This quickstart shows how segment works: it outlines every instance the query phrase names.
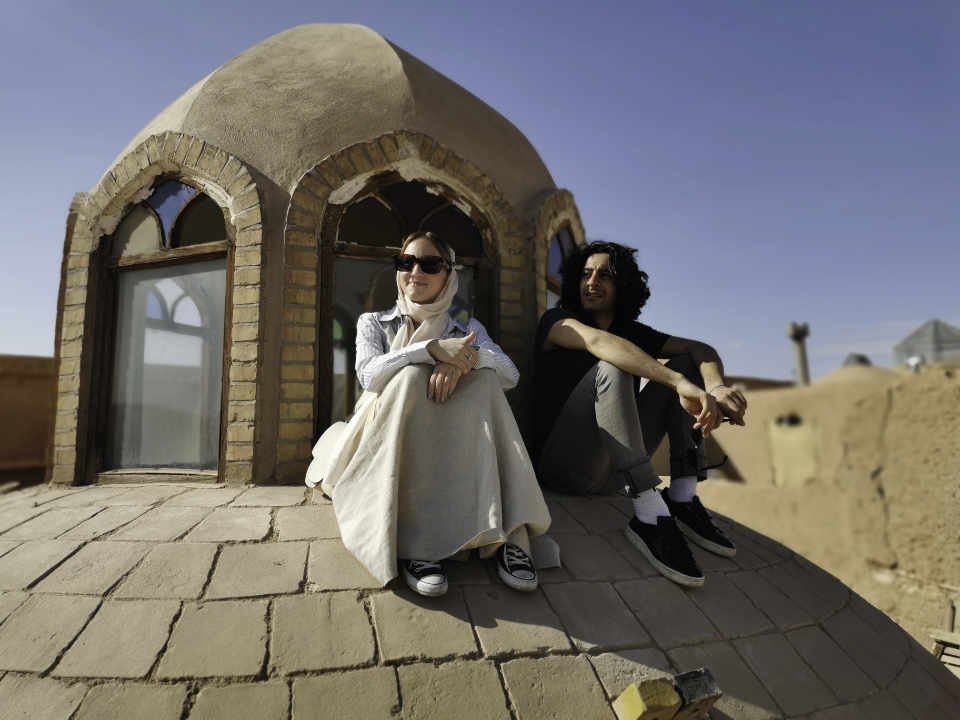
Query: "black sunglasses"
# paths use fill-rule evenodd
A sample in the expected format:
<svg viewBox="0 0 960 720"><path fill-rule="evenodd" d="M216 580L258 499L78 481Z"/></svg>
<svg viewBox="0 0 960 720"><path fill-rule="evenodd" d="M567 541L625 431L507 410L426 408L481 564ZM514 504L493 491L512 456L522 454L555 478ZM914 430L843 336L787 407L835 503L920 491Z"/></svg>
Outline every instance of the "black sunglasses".
<svg viewBox="0 0 960 720"><path fill-rule="evenodd" d="M403 254L401 255L395 255L393 259L395 270L400 271L409 272L413 270L415 264L419 264L422 271L427 274L438 274L442 269L450 267L448 261L439 256L427 256L422 258L409 254Z"/></svg>

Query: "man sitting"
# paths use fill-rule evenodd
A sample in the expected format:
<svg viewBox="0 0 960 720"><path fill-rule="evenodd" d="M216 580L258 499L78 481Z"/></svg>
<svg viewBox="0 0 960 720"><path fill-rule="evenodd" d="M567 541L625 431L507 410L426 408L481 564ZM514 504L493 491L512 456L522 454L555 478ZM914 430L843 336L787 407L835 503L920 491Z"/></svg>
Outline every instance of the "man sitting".
<svg viewBox="0 0 960 720"><path fill-rule="evenodd" d="M537 330L535 354L535 455L540 483L559 492L581 494L608 494L625 491L633 500L635 514L624 531L631 542L665 577L683 585L700 586L705 580L682 535L706 549L729 558L737 552L733 544L713 522L696 495L696 482L705 478L705 458L702 439L724 419L743 426L747 403L741 392L724 385L722 362L714 349L702 342L667 335L635 320L650 294L646 274L638 268L632 249L613 243L595 242L579 248L563 265L561 301L542 316ZM670 487L658 493L659 478L653 469L646 448L655 449L666 433L669 439L671 479ZM651 381L638 391L641 377ZM671 358L665 365L657 357Z"/></svg>

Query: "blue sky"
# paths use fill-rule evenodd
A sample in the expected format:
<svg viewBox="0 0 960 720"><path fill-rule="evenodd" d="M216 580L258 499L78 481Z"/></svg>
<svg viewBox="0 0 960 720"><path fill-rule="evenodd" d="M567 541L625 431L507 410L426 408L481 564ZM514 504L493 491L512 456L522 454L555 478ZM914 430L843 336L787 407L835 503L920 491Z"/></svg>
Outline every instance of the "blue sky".
<svg viewBox="0 0 960 720"><path fill-rule="evenodd" d="M588 235L638 247L641 264L650 274L653 295L641 319L667 332L707 340L719 349L731 374L789 378L793 367L787 322L806 321L811 327L808 349L815 378L840 365L848 352L866 352L878 365L891 363L891 346L932 316L960 325L960 201L960 6L949 2L599 2L565 5L556 3L288 2L187 3L36 2L7 5L0 33L0 132L4 172L0 174L3 258L0 281L0 353L52 355L58 277L66 212L73 193L91 187L128 141L157 113L207 73L271 34L307 22L355 22L368 25L464 86L508 117L536 146L558 185L574 192Z"/></svg>

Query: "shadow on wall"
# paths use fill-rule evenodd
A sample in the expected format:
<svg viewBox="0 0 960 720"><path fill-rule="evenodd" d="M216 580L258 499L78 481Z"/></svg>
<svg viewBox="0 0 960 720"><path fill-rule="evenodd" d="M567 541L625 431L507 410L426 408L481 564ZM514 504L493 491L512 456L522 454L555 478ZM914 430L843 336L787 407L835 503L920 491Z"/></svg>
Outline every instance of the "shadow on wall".
<svg viewBox="0 0 960 720"><path fill-rule="evenodd" d="M42 482L49 462L47 455L54 424L56 393L55 360L50 357L20 356L0 356L0 415L3 431L0 435L0 490Z"/></svg>

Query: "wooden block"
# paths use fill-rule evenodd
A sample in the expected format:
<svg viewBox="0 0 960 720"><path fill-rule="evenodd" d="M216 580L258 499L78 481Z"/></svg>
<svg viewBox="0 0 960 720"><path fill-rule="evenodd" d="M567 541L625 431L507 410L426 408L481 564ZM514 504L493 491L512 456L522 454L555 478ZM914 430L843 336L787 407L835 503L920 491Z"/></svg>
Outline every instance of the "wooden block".
<svg viewBox="0 0 960 720"><path fill-rule="evenodd" d="M677 714L674 720L700 720L707 717L707 713L720 697L722 693L709 670L702 668L677 675L674 679L677 691L682 699L683 706Z"/></svg>
<svg viewBox="0 0 960 720"><path fill-rule="evenodd" d="M670 680L661 677L631 684L613 701L612 706L619 720L673 720L681 704L681 700Z"/></svg>

